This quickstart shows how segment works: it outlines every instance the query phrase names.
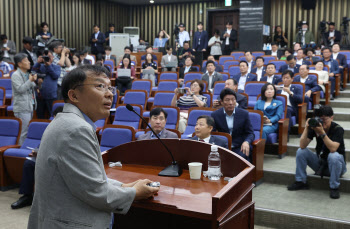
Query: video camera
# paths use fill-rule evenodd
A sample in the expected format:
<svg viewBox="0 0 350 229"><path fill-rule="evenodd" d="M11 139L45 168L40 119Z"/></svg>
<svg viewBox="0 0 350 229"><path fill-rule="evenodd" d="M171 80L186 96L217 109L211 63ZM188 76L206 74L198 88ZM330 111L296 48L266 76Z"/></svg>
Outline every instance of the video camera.
<svg viewBox="0 0 350 229"><path fill-rule="evenodd" d="M347 26L348 26L350 19L350 18L346 17L343 17L343 20L342 25Z"/></svg>
<svg viewBox="0 0 350 229"><path fill-rule="evenodd" d="M319 27L322 33L323 32L326 30L326 25L330 25L330 22L323 20L322 20L319 25Z"/></svg>
<svg viewBox="0 0 350 229"><path fill-rule="evenodd" d="M310 118L308 122L310 128L311 127L316 127L320 125L321 124L323 124L323 120L322 122L321 117L323 116L323 112L322 105L318 104L314 105L314 118Z"/></svg>

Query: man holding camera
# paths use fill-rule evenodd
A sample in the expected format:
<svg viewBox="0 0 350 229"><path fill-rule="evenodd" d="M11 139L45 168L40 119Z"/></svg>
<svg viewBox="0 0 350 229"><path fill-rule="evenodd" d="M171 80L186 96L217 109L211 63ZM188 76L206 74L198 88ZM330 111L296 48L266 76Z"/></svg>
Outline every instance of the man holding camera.
<svg viewBox="0 0 350 229"><path fill-rule="evenodd" d="M306 168L308 164L316 173L316 175L321 175L322 178L325 175L330 177L329 183L330 187L330 197L337 200L340 196L339 189L340 182L339 179L346 171L344 137L344 129L333 121L333 109L329 106L324 106L319 109L318 113L319 118L308 119L303 133L300 139L300 147L297 151L296 160L296 172L295 181L292 185L288 186L288 190L292 191L304 189L309 189L309 186L306 181L307 177ZM315 136L317 142L316 147L316 153L312 152L310 149L306 148Z"/></svg>
<svg viewBox="0 0 350 229"><path fill-rule="evenodd" d="M44 119L46 110L51 117L52 115L52 106L53 102L57 99L57 81L60 76L61 72L61 68L59 65L53 64L53 56L51 52L46 52L43 56L39 56L38 63L34 65L32 70L36 72L38 76L38 82L40 90L37 88L37 100L38 104L37 109L37 115L39 119Z"/></svg>

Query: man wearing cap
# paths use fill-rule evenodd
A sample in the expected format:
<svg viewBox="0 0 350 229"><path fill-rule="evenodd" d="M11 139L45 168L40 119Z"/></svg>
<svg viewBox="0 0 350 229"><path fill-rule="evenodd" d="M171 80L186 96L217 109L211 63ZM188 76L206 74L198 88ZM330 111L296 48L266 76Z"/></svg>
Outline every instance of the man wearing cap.
<svg viewBox="0 0 350 229"><path fill-rule="evenodd" d="M337 30L335 30L335 24L334 22L330 22L329 25L329 30L330 31L326 32L325 37L326 35L328 45L333 46L333 44L338 43L340 43L341 39L341 32Z"/></svg>
<svg viewBox="0 0 350 229"><path fill-rule="evenodd" d="M231 53L235 48L235 43L237 40L237 31L232 28L233 23L234 22L230 21L226 23L226 30L222 33L220 38L223 42L222 43L222 51L223 55L230 55Z"/></svg>
<svg viewBox="0 0 350 229"><path fill-rule="evenodd" d="M301 36L299 36L299 32L295 34L294 42L296 42L302 44L302 46L304 46L308 44L312 44L315 43L315 40L313 35L311 31L308 30L308 23L305 21L303 21L302 24L302 32Z"/></svg>
<svg viewBox="0 0 350 229"><path fill-rule="evenodd" d="M193 40L193 45L192 47L193 51L201 51L205 52L207 48L208 44L208 35L207 31L203 30L203 23L199 21L197 25L198 31L195 32Z"/></svg>
<svg viewBox="0 0 350 229"><path fill-rule="evenodd" d="M190 38L188 33L185 29L185 25L184 23L180 23L179 28L180 32L179 33L179 44L182 48L183 46L183 42L186 41L190 41Z"/></svg>

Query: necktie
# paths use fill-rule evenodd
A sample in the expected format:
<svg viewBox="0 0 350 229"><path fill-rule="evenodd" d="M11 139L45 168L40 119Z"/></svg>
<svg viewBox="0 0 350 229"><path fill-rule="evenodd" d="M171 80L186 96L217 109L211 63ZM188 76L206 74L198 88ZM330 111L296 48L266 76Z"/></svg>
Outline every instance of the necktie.
<svg viewBox="0 0 350 229"><path fill-rule="evenodd" d="M205 142L205 141L201 139L202 140L198 140L201 142Z"/></svg>

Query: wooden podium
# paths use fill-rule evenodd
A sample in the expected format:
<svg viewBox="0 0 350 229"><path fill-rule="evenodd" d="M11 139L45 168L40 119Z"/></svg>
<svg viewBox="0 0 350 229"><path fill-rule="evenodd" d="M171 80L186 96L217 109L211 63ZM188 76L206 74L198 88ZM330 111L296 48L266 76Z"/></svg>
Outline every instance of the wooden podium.
<svg viewBox="0 0 350 229"><path fill-rule="evenodd" d="M134 202L129 212L125 216L115 214L115 223L114 228L199 228L254 228L254 202L252 201L253 177L254 166L229 150L219 147L219 151L222 163L221 168L223 175L222 179L218 181L211 181L202 175L201 180L191 180L189 175L188 162L200 162L204 164L202 170L207 171L208 158L211 144L191 140L169 139L163 140L183 169L183 174L179 177L162 177L157 174L165 167L171 164L171 157L159 141L155 139L127 143L102 153L107 177L126 183L132 182L138 179L149 179L153 181L159 181L161 185L158 195L148 200ZM120 160L123 167L109 167L107 162L115 162ZM235 177L229 182L224 180L224 177Z"/></svg>

